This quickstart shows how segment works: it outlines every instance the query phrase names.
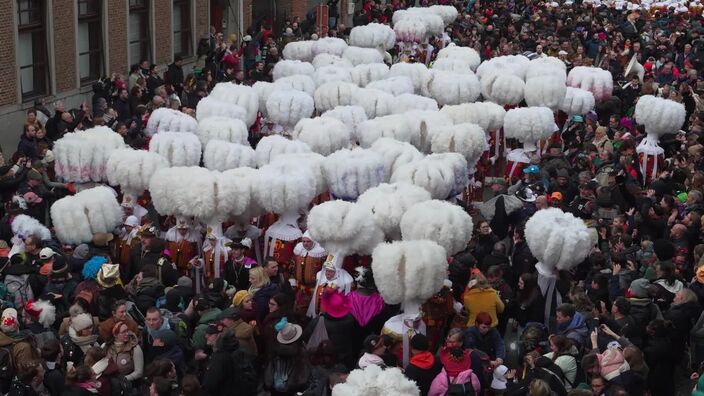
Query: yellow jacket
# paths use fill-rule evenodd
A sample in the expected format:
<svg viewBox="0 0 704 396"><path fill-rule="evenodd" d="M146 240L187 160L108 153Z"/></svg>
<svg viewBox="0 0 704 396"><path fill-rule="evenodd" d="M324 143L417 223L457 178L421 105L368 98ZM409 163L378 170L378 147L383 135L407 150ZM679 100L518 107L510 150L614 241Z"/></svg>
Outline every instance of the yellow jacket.
<svg viewBox="0 0 704 396"><path fill-rule="evenodd" d="M469 318L467 324L468 327L475 325L475 319L477 314L481 312L486 312L492 317L492 327L496 327L498 323L497 314L503 312L504 308L504 305L495 289L491 288L484 289L476 288L465 290L463 297L463 304L468 313Z"/></svg>

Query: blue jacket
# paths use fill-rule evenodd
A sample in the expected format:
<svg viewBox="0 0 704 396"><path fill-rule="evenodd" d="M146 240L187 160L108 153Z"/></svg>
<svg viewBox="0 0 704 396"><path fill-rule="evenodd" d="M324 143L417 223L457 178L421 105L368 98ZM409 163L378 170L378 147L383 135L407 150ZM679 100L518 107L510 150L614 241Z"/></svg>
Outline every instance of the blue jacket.
<svg viewBox="0 0 704 396"><path fill-rule="evenodd" d="M506 359L505 346L502 337L496 328L492 328L483 336L476 325L467 329L464 334L463 344L464 348L472 348L486 353L493 360L500 358L504 360Z"/></svg>

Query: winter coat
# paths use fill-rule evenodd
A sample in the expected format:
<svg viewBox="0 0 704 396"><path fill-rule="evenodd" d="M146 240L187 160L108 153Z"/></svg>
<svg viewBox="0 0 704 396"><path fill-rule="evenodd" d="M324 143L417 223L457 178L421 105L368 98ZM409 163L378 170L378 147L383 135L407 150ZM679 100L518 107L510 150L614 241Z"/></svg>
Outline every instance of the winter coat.
<svg viewBox="0 0 704 396"><path fill-rule="evenodd" d="M415 382L420 390L420 396L427 396L429 392L432 383L437 376L441 371L443 367L440 361L434 357L432 353L428 352L421 352L411 357L409 363L405 369L405 373L406 377Z"/></svg>
<svg viewBox="0 0 704 396"><path fill-rule="evenodd" d="M20 142L18 144L17 148L17 152L18 152L31 159L36 159L38 158L36 142L34 138L29 138L26 134L22 134L20 138Z"/></svg>
<svg viewBox="0 0 704 396"><path fill-rule="evenodd" d="M672 343L678 354L683 353L686 342L688 341L690 332L697 321L702 311L702 307L695 301L682 304L672 305L670 309L663 314L665 320L670 320L673 325L673 330L671 336Z"/></svg>
<svg viewBox="0 0 704 396"><path fill-rule="evenodd" d="M576 312L568 324L558 323L557 328L557 335L561 335L565 336L571 340L575 346L579 349L585 346L589 335L589 329L588 329L585 317L579 312Z"/></svg>
<svg viewBox="0 0 704 396"><path fill-rule="evenodd" d="M563 374L564 378L562 379L566 389L569 390L577 385L575 382L577 374L578 368L577 360L574 356L570 355L561 355L554 359L554 363L560 368ZM553 360L553 353L551 352L544 355L546 357L551 360ZM576 354L577 352L575 349L574 351Z"/></svg>
<svg viewBox="0 0 704 396"><path fill-rule="evenodd" d="M486 312L492 317L492 327L496 327L498 323L497 314L504 311L504 304L501 300L496 290L492 288L481 289L476 287L464 291L463 300L464 306L469 315L467 326L474 326L477 313Z"/></svg>
<svg viewBox="0 0 704 396"><path fill-rule="evenodd" d="M253 356L258 356L258 351L255 339L254 338L254 328L250 324L245 322L241 319L239 319L230 326L228 328L232 330L235 334L237 338L240 348L241 349L246 352Z"/></svg>
<svg viewBox="0 0 704 396"><path fill-rule="evenodd" d="M63 393L65 379L65 375L61 368L59 364L55 362L48 362L44 361L43 364L45 369L45 373L43 382L44 386L48 391L50 396L61 396Z"/></svg>
<svg viewBox="0 0 704 396"><path fill-rule="evenodd" d="M545 319L545 299L539 290L534 294L534 297L522 303L519 303L516 312L516 318L519 324L524 327L531 322L544 323Z"/></svg>
<svg viewBox="0 0 704 396"><path fill-rule="evenodd" d="M464 348L469 348L476 349L485 353L493 360L498 359L496 358L506 359L506 355L504 342L499 332L496 328L492 328L483 336L477 326L472 326L467 329L464 334L463 345Z"/></svg>
<svg viewBox="0 0 704 396"><path fill-rule="evenodd" d="M236 371L235 363L231 355L238 349L239 345L234 333L229 332L219 337L215 350L211 356L205 373L203 376L202 387L206 395L211 396L223 395L222 396L237 394L233 391L237 385L233 378Z"/></svg>
<svg viewBox="0 0 704 396"><path fill-rule="evenodd" d="M649 299L643 298L630 298L629 301L631 305L629 316L633 318L635 322L635 328L640 330L636 338L632 338L631 340L636 346L641 347L643 346L643 341L646 337L645 329L650 321L663 318L662 314L658 306Z"/></svg>
<svg viewBox="0 0 704 396"><path fill-rule="evenodd" d="M10 386L10 390L7 396L40 396L38 392L35 391L31 385L25 384L15 377L12 381ZM74 395L69 393L65 392L64 391L64 395L68 394L70 396Z"/></svg>
<svg viewBox="0 0 704 396"><path fill-rule="evenodd" d="M432 382L427 396L445 396L447 393L449 385L448 379L454 384L465 384L470 383L474 390L476 395L480 395L481 385L480 387L480 382L476 374L470 369L460 372L456 377L452 378L448 377L447 373L444 368L439 373Z"/></svg>
<svg viewBox="0 0 704 396"><path fill-rule="evenodd" d="M323 318L328 336L328 338L334 347L337 355L337 363L344 364L349 370L354 369L358 356L358 352L361 348L360 332L361 330L353 316L349 313L345 316L341 318L335 318L326 313L317 317L310 322L306 328L303 335L303 339L307 341L310 337L319 321Z"/></svg>
<svg viewBox="0 0 704 396"><path fill-rule="evenodd" d="M653 396L666 396L675 394L674 370L679 358L671 345L669 337L650 337L647 341L643 349L645 360L650 369L647 381L648 388L651 390Z"/></svg>
<svg viewBox="0 0 704 396"><path fill-rule="evenodd" d="M125 288L131 296L132 295L136 304L138 309L142 312L146 312L151 307L156 306L157 299L164 295L164 285L156 278L152 277L148 277L142 279L138 285L134 284L134 280Z"/></svg>
<svg viewBox="0 0 704 396"><path fill-rule="evenodd" d="M199 350L204 350L206 347L206 341L205 332L208 326L208 323L216 321L218 316L221 312L221 310L217 308L211 308L203 313L199 319L191 340L194 349Z"/></svg>
<svg viewBox="0 0 704 396"><path fill-rule="evenodd" d="M39 358L38 352L32 344L31 340L26 333L20 332L11 333L7 334L3 332L0 332L0 347L6 348L12 351L11 352L12 362L21 362L28 361Z"/></svg>
<svg viewBox="0 0 704 396"><path fill-rule="evenodd" d="M512 261L512 266L515 272L519 275L525 273L535 273L535 264L537 263L537 259L533 256L530 250L525 242L520 242L515 245Z"/></svg>
<svg viewBox="0 0 704 396"><path fill-rule="evenodd" d="M277 293L278 289L277 284L271 283L256 291L253 297L253 307L257 314L257 322L261 323L263 321L269 310L268 307L269 300Z"/></svg>
<svg viewBox="0 0 704 396"><path fill-rule="evenodd" d="M273 351L273 357L268 360L264 373L264 388L270 390L274 390L274 382L277 377L280 377L279 373L289 376L285 384L285 389L280 391L285 394L294 394L298 391L302 391L306 389L311 376L311 367L306 353L300 341L289 344L285 344L277 343Z"/></svg>

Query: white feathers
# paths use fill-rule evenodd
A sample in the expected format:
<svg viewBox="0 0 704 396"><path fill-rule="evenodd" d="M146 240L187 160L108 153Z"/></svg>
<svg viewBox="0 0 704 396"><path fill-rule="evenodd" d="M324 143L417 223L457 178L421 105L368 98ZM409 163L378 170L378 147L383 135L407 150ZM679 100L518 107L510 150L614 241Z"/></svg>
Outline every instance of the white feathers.
<svg viewBox="0 0 704 396"><path fill-rule="evenodd" d="M422 94L424 83L428 81L430 77L430 70L422 63L395 63L390 67L388 77L403 76L409 77L414 84L414 92L417 94Z"/></svg>
<svg viewBox="0 0 704 396"><path fill-rule="evenodd" d="M427 95L435 99L439 105L453 105L476 101L481 93L481 87L478 78L473 74L463 74L440 70L432 70L427 85Z"/></svg>
<svg viewBox="0 0 704 396"><path fill-rule="evenodd" d="M329 66L322 66L316 70L313 77L316 87L320 87L324 84L331 82L352 82L351 72L350 68L331 65Z"/></svg>
<svg viewBox="0 0 704 396"><path fill-rule="evenodd" d="M386 175L391 175L399 168L404 165L421 160L423 158L423 154L411 144L399 141L392 138L388 138L384 137L377 140L371 145L370 150L378 153L383 157Z"/></svg>
<svg viewBox="0 0 704 396"><path fill-rule="evenodd" d="M526 108L518 108L509 110L504 119L504 130L506 138L515 138L524 143L535 143L542 139L549 137L554 132L556 128L552 111L545 107L528 107Z"/></svg>
<svg viewBox="0 0 704 396"><path fill-rule="evenodd" d="M149 151L159 154L167 160L171 166L196 166L200 163L201 151L201 143L198 137L192 133L159 133L152 138L149 144Z"/></svg>
<svg viewBox="0 0 704 396"><path fill-rule="evenodd" d="M341 121L337 119L329 117L318 117L311 119L309 118L300 120L295 126L292 135L294 139L304 142L310 147L312 151L326 156L340 149L349 147L351 143L351 129Z"/></svg>
<svg viewBox="0 0 704 396"><path fill-rule="evenodd" d="M569 115L584 115L593 109L595 105L595 101L594 96L591 92L578 88L567 87L566 94L562 104L559 109Z"/></svg>
<svg viewBox="0 0 704 396"><path fill-rule="evenodd" d="M613 89L613 76L609 71L596 67L577 66L572 69L567 76L566 82L568 86L585 90L592 93L596 101L603 101L611 97Z"/></svg>
<svg viewBox="0 0 704 396"><path fill-rule="evenodd" d="M634 117L637 122L645 127L646 133L659 136L669 133L673 133L681 128L685 120L686 112L683 104L671 100L655 97L651 95L644 95L639 98L635 108Z"/></svg>
<svg viewBox="0 0 704 396"><path fill-rule="evenodd" d="M320 54L315 56L312 62L312 64L316 70L321 67L328 66L333 66L345 68L351 68L354 66L346 59L341 58L341 56L333 55L325 53Z"/></svg>
<svg viewBox="0 0 704 396"><path fill-rule="evenodd" d="M414 90L413 82L408 77L404 76L397 76L381 80L377 80L370 83L365 88L375 89L389 93L395 96L403 94L413 94Z"/></svg>
<svg viewBox="0 0 704 396"><path fill-rule="evenodd" d="M408 112L413 110L438 112L438 104L434 99L412 94L402 94L395 97L391 107L392 114L398 114Z"/></svg>
<svg viewBox="0 0 704 396"><path fill-rule="evenodd" d="M313 41L294 41L294 42L287 43L282 52L284 59L289 60L295 60L300 61L307 62L313 59L312 49Z"/></svg>
<svg viewBox="0 0 704 396"><path fill-rule="evenodd" d="M397 41L409 43L418 43L423 41L428 34L426 25L423 21L412 19L405 19L394 23L394 31Z"/></svg>
<svg viewBox="0 0 704 396"><path fill-rule="evenodd" d="M252 87L241 85L237 85L230 83L218 83L215 86L209 96L210 97L234 104L238 105L244 108L246 111L245 119L243 121L249 126L253 125L256 119L259 105L259 101L257 93ZM295 74L307 74L305 73L292 73Z"/></svg>
<svg viewBox="0 0 704 396"><path fill-rule="evenodd" d="M281 60L275 64L272 72L273 80L276 81L281 78L294 75L310 75L312 76L315 70L312 64L307 62L303 62L298 60Z"/></svg>
<svg viewBox="0 0 704 396"><path fill-rule="evenodd" d="M201 99L196 106L196 117L199 122L210 117L221 117L241 120L245 119L247 112L242 106L213 98L213 97L208 96Z"/></svg>
<svg viewBox="0 0 704 396"><path fill-rule="evenodd" d="M323 165L324 171L330 192L341 199L354 200L368 189L376 186L386 181L387 177L384 165L384 160L378 153L368 150L357 149L353 150L344 149L336 152L326 157Z"/></svg>
<svg viewBox="0 0 704 396"><path fill-rule="evenodd" d="M318 112L324 112L332 109L338 106L344 106L351 105L353 96L358 87L351 83L347 82L334 81L326 83L317 88L314 96L315 102L315 107Z"/></svg>
<svg viewBox="0 0 704 396"><path fill-rule="evenodd" d="M264 81L258 81L253 84L252 88L257 94L259 102L259 111L264 115L266 115L266 102L270 94L274 92L278 87L273 83L268 82Z"/></svg>
<svg viewBox="0 0 704 396"><path fill-rule="evenodd" d="M199 121L198 125L197 134L204 148L210 140L220 140L240 144L248 144L247 138L249 133L246 125L242 120L223 117L210 117L203 120Z"/></svg>
<svg viewBox="0 0 704 396"><path fill-rule="evenodd" d="M385 79L389 76L389 67L382 63L372 63L368 64L363 64L355 66L351 71L351 81L359 87L364 87L374 81Z"/></svg>
<svg viewBox="0 0 704 396"><path fill-rule="evenodd" d="M531 252L542 265L549 271L556 269L561 270L569 270L584 260L589 253L593 244L591 235L587 227L581 219L576 218L571 214L563 212L559 209L551 208L536 212L526 223L525 228L526 241Z"/></svg>
<svg viewBox="0 0 704 396"><path fill-rule="evenodd" d="M358 126L363 122L367 120L367 116L363 108L359 106L338 106L325 112L320 116L338 119L350 128L352 135L355 139L358 133Z"/></svg>
<svg viewBox="0 0 704 396"><path fill-rule="evenodd" d="M255 152L257 166L261 167L271 162L276 157L283 154L304 153L312 151L305 143L298 141L293 141L279 135L271 135L261 139L257 145Z"/></svg>
<svg viewBox="0 0 704 396"><path fill-rule="evenodd" d="M488 144L486 140L486 136L482 128L475 124L466 123L449 126L439 128L432 138L431 145L432 152L437 153L446 153L455 152L463 155L470 166L474 166L481 156L483 152L488 149Z"/></svg>
<svg viewBox="0 0 704 396"><path fill-rule="evenodd" d="M380 243L384 241L384 233L374 220L368 208L361 205L340 200L323 202L312 208L307 218L308 231L313 239L329 252L339 254L369 254Z"/></svg>
<svg viewBox="0 0 704 396"><path fill-rule="evenodd" d="M378 63L383 63L383 54L379 50L371 48L367 48L355 47L352 46L347 48L342 56L343 58L348 60L354 67L361 64Z"/></svg>
<svg viewBox="0 0 704 396"><path fill-rule="evenodd" d="M259 205L267 211L279 214L307 207L316 195L316 181L315 176L309 167L297 166L295 162L286 163L283 159L277 162L261 167L258 176L253 185L253 195Z"/></svg>
<svg viewBox="0 0 704 396"><path fill-rule="evenodd" d="M451 58L446 57L437 59L432 65L432 70L441 70L454 72L459 73L472 73L472 68L470 67L470 63L463 59Z"/></svg>
<svg viewBox="0 0 704 396"><path fill-rule="evenodd" d="M51 240L51 234L50 230L36 219L27 215L21 214L13 217L11 224L11 229L13 234L21 239L25 239L28 235L33 235L40 238L42 240Z"/></svg>
<svg viewBox="0 0 704 396"><path fill-rule="evenodd" d="M435 154L427 156L421 160L408 163L397 168L392 175L390 179L391 183L398 182L406 182L426 189L434 199L446 199L453 193L458 193L458 187L467 182L467 163L462 155L455 153L448 153L446 154Z"/></svg>
<svg viewBox="0 0 704 396"><path fill-rule="evenodd" d="M439 112L448 117L456 124L465 123L476 123L486 131L499 129L503 126L506 110L501 106L495 103L487 102L478 102L474 103L468 103L451 106L444 106Z"/></svg>
<svg viewBox="0 0 704 396"><path fill-rule="evenodd" d="M389 368L383 369L376 365L370 365L363 369L357 369L352 371L345 382L337 385L332 389L332 396L379 396L383 390L384 396L419 396L419 390L417 385L406 377L400 369L396 368Z"/></svg>
<svg viewBox="0 0 704 396"><path fill-rule="evenodd" d="M303 153L283 154L278 156L271 161L271 164L276 164L283 163L286 165L295 164L309 168L315 178L315 194L318 195L326 191L327 191L327 182L324 175L323 168L323 162L325 158L323 155L313 152Z"/></svg>
<svg viewBox="0 0 704 396"><path fill-rule="evenodd" d="M396 239L400 238L400 229L399 227L401 219L406 210L417 203L430 200L431 196L425 189L406 183L397 183L389 184L383 183L378 186L370 189L358 197L357 204L368 208L371 212L376 222L384 232L388 239Z"/></svg>
<svg viewBox="0 0 704 396"><path fill-rule="evenodd" d="M78 244L92 241L93 233L111 233L121 223L123 214L122 209L115 196L114 191L110 187L99 186L82 191L73 196L68 196L58 200L51 206L51 216L58 239L65 244Z"/></svg>
<svg viewBox="0 0 704 396"><path fill-rule="evenodd" d="M314 56L325 53L338 56L342 56L348 47L348 45L343 39L331 37L325 37L314 41L311 47L311 51Z"/></svg>
<svg viewBox="0 0 704 396"><path fill-rule="evenodd" d="M376 285L385 302L392 304L415 302L420 305L442 289L444 280L447 276L447 253L445 249L434 241L417 239L398 241L377 245L372 254L372 271Z"/></svg>
<svg viewBox="0 0 704 396"><path fill-rule="evenodd" d="M314 94L316 88L316 84L311 76L305 75L293 75L291 76L283 77L277 80L274 84L276 89L290 89L294 90L301 91L311 96Z"/></svg>
<svg viewBox="0 0 704 396"><path fill-rule="evenodd" d="M371 23L361 26L357 26L351 29L349 39L350 45L358 47L384 49L388 50L394 47L396 40L396 36L393 29L387 25L376 23Z"/></svg>
<svg viewBox="0 0 704 396"><path fill-rule="evenodd" d="M374 142L383 137L390 138L402 142L410 142L412 137L411 133L413 132L406 124L404 115L399 114L373 118L360 124L358 128L359 131L358 136L360 146L366 148L370 147Z"/></svg>
<svg viewBox="0 0 704 396"><path fill-rule="evenodd" d="M253 193L253 185L258 177L259 171L255 169L243 167L227 170L217 176L218 190L218 197L223 212L231 216L241 216L250 219L260 214L261 210L252 197Z"/></svg>
<svg viewBox="0 0 704 396"><path fill-rule="evenodd" d="M351 104L354 105L361 106L365 111L369 119L390 114L394 99L394 95L380 90L368 88L358 88L353 91Z"/></svg>
<svg viewBox="0 0 704 396"><path fill-rule="evenodd" d="M508 56L500 56L489 59L481 63L476 70L476 74L481 78L483 78L485 74L489 73L498 72L502 74L512 74L524 81L530 61L528 58L522 55L510 55Z"/></svg>
<svg viewBox="0 0 704 396"><path fill-rule="evenodd" d="M305 92L294 90L276 90L271 94L267 100L267 112L270 120L276 123L286 126L293 126L301 119L310 117L314 111L314 102L312 97Z"/></svg>
<svg viewBox="0 0 704 396"><path fill-rule="evenodd" d="M256 167L255 151L249 145L245 145L217 140L211 140L205 147L203 155L203 161L206 168L212 170L223 171L240 167Z"/></svg>
<svg viewBox="0 0 704 396"><path fill-rule="evenodd" d="M528 66L526 75L524 97L528 106L537 107L547 107L553 110L557 110L561 105L564 99L566 92L566 77L565 66L563 62L557 58L551 57L533 59Z"/></svg>
<svg viewBox="0 0 704 396"><path fill-rule="evenodd" d="M463 61L465 63L470 67L473 72L479 65L481 61L479 54L473 48L467 47L457 46L452 44L447 47L442 49L438 53L437 58L438 60L447 59L451 59Z"/></svg>
<svg viewBox="0 0 704 396"><path fill-rule="evenodd" d="M413 7L408 9L395 11L392 18L394 26L394 30L397 36L397 40L401 41L420 42L424 39L430 36L438 36L442 35L444 27L444 22L442 17L432 12L428 12L428 8ZM396 29L398 25L405 26L405 22L401 21L409 21L422 24L424 28L424 34L419 37L414 37L412 41L407 37L399 37L399 31Z"/></svg>
<svg viewBox="0 0 704 396"><path fill-rule="evenodd" d="M420 240L432 240L444 248L448 256L453 255L465 249L471 238L473 226L471 217L460 207L445 201L431 200L418 203L410 207L402 217L400 225L403 241Z"/></svg>
<svg viewBox="0 0 704 396"><path fill-rule="evenodd" d="M450 5L433 5L428 8L428 11L440 16L442 19L444 24L448 25L456 20L459 14L457 10L454 6Z"/></svg>
<svg viewBox="0 0 704 396"><path fill-rule="evenodd" d="M145 129L145 133L147 136L151 136L159 132L195 132L197 128L197 121L192 117L184 113L168 108L160 108L153 111L150 116Z"/></svg>
<svg viewBox="0 0 704 396"><path fill-rule="evenodd" d="M143 191L148 188L152 175L159 169L164 168L169 166L169 162L159 154L143 150L135 150L126 148L116 150L112 152L106 166L106 173L108 182L114 186L120 186L124 192L129 192L135 195L141 195Z"/></svg>
<svg viewBox="0 0 704 396"><path fill-rule="evenodd" d="M110 153L125 146L123 138L109 128L101 126L68 134L56 141L53 151L55 158L55 165L56 175L67 182L100 182L106 180L105 169Z"/></svg>
<svg viewBox="0 0 704 396"><path fill-rule="evenodd" d="M195 167L181 167L165 168L157 171L151 181L149 190L155 208L160 214L187 217L194 217L201 220L209 220L218 216L218 206L223 205L226 201L219 199L222 197L218 194L217 173L206 169Z"/></svg>
<svg viewBox="0 0 704 396"><path fill-rule="evenodd" d="M452 124L451 119L441 112L435 111L411 111L403 114L408 129L411 136L411 143L419 150L424 153L430 153L431 143L433 133L436 128Z"/></svg>
<svg viewBox="0 0 704 396"><path fill-rule="evenodd" d="M488 100L503 105L518 105L524 98L525 83L521 78L513 74L495 72L493 73L486 73L481 79L481 83L482 95Z"/></svg>

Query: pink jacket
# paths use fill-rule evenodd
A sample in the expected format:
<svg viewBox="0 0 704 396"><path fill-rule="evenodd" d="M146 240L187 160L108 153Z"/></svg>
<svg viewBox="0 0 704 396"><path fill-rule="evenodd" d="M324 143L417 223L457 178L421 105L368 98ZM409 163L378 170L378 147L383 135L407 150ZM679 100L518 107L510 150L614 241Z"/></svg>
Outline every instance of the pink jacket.
<svg viewBox="0 0 704 396"><path fill-rule="evenodd" d="M440 373L436 376L431 385L428 396L445 396L448 390L448 383L447 374L444 368L443 368ZM462 384L470 382L475 390L475 394L479 395L481 388L480 383L478 378L471 369L467 369L467 370L460 372L456 378L450 378L455 383Z"/></svg>

